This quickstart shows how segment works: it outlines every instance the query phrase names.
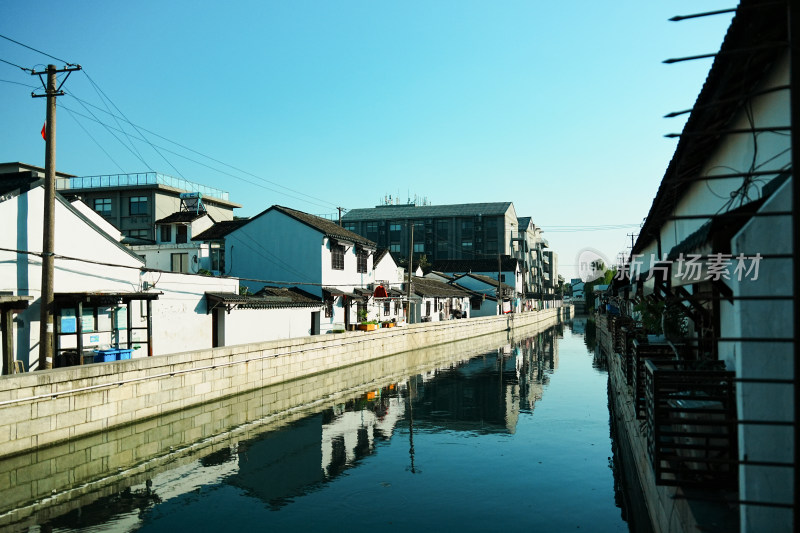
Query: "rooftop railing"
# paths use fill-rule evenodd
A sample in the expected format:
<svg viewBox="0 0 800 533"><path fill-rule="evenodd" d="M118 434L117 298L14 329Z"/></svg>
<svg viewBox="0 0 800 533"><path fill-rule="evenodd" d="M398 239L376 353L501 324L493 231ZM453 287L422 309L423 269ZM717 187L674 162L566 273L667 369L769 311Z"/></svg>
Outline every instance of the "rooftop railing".
<svg viewBox="0 0 800 533"><path fill-rule="evenodd" d="M182 178L178 178L154 172L141 173L106 175L64 178L56 178L56 188L60 190L139 186L164 185L191 192L199 192L206 196L215 197L229 202L229 193L216 188L206 186L189 181Z"/></svg>

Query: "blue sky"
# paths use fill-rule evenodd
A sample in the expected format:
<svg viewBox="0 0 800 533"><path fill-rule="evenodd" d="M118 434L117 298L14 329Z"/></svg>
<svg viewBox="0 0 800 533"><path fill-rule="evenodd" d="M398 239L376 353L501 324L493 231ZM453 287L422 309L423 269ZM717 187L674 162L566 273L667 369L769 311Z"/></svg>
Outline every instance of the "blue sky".
<svg viewBox="0 0 800 533"><path fill-rule="evenodd" d="M227 4L197 1L75 2L4 0L0 6L0 34L86 69L70 76L64 86L68 95L59 98L57 169L77 176L156 171L226 190L246 217L276 203L316 214L334 214L337 207L356 208L376 206L385 196L426 198L431 204L512 201L519 216L531 216L560 257L562 275L570 279L578 250L588 245L613 258L630 243L631 226L608 231L586 228L607 225L636 225L645 217L676 144L662 135L681 130L685 118L663 119L667 112L691 108L711 65L711 59L664 66L663 59L717 51L730 21L730 14L674 23L670 16L735 7L731 2L674 0L657 2L429 1L234 1ZM45 115L44 100L29 95L38 78L0 62L0 161L18 161L44 166L44 143L39 134ZM0 38L0 59L29 68L62 63ZM137 136L136 130L106 113L106 109L159 136L143 133L159 150L95 122L93 118Z"/></svg>

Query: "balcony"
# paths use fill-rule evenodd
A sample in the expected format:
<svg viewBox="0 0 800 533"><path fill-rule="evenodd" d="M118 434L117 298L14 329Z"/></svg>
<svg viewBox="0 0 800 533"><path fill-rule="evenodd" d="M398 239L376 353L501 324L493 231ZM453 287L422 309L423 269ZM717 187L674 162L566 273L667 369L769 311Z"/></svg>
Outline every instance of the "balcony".
<svg viewBox="0 0 800 533"><path fill-rule="evenodd" d="M715 368L714 362L678 361L667 362L647 360L645 364L645 379L647 434L648 449L657 485L666 485L707 489L718 488L736 490L738 486L737 449L737 430L734 373Z"/></svg>
<svg viewBox="0 0 800 533"><path fill-rule="evenodd" d="M206 196L214 197L222 200L229 201L229 193L218 189L191 182L181 178L177 178L154 172L139 173L63 178L56 178L56 189L61 191L100 188L142 186L163 185L191 192L199 192Z"/></svg>

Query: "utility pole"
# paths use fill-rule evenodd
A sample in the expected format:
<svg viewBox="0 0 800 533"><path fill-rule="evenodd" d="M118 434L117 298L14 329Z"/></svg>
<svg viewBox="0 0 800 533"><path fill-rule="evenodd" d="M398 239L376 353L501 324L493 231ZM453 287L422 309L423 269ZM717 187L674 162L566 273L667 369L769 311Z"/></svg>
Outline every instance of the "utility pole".
<svg viewBox="0 0 800 533"><path fill-rule="evenodd" d="M341 228L342 224L342 211L346 208L342 207L337 207L338 213L338 224Z"/></svg>
<svg viewBox="0 0 800 533"><path fill-rule="evenodd" d="M411 324L411 317L410 313L411 309L411 303L410 299L411 293L411 286L413 262L414 230L414 221L409 219L410 231L409 253L408 266L407 296L406 315L407 323Z"/></svg>
<svg viewBox="0 0 800 533"><path fill-rule="evenodd" d="M501 276L502 268L501 264L501 260L502 254L498 254L498 276L497 295L498 311L498 315L502 315L503 313L502 295Z"/></svg>
<svg viewBox="0 0 800 533"><path fill-rule="evenodd" d="M634 245L634 238L636 234L635 233L626 234L631 238L631 253L632 253Z"/></svg>
<svg viewBox="0 0 800 533"><path fill-rule="evenodd" d="M53 65L48 65L46 71L32 72L32 75L38 75L44 86L45 94L39 95L32 93L32 97L46 97L46 118L45 131L46 143L45 166L45 189L43 223L42 265L41 272L40 322L39 356L38 369L42 370L52 368L54 353L54 275L55 203L56 159L56 96L64 94L61 88L71 72L81 69L80 65L58 69ZM67 72L67 75L58 87L56 75L60 72ZM47 82L42 78L42 74L47 74Z"/></svg>

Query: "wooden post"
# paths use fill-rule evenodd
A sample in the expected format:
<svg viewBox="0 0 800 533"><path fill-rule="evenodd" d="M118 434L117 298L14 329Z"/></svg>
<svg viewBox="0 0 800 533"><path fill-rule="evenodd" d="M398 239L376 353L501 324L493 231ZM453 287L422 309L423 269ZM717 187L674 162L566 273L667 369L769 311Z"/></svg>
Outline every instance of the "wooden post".
<svg viewBox="0 0 800 533"><path fill-rule="evenodd" d="M152 300L147 299L147 336L148 354L149 358L153 356L152 330Z"/></svg>
<svg viewBox="0 0 800 533"><path fill-rule="evenodd" d="M81 365L83 365L83 351L84 347L83 340L83 327L82 320L83 308L82 301L79 300L75 308L76 318L76 330L77 340L76 344L78 353L79 363Z"/></svg>
<svg viewBox="0 0 800 533"><path fill-rule="evenodd" d="M10 375L13 371L12 367L14 359L13 328L13 313L12 309L0 309L0 330L3 334L2 351L2 375Z"/></svg>

